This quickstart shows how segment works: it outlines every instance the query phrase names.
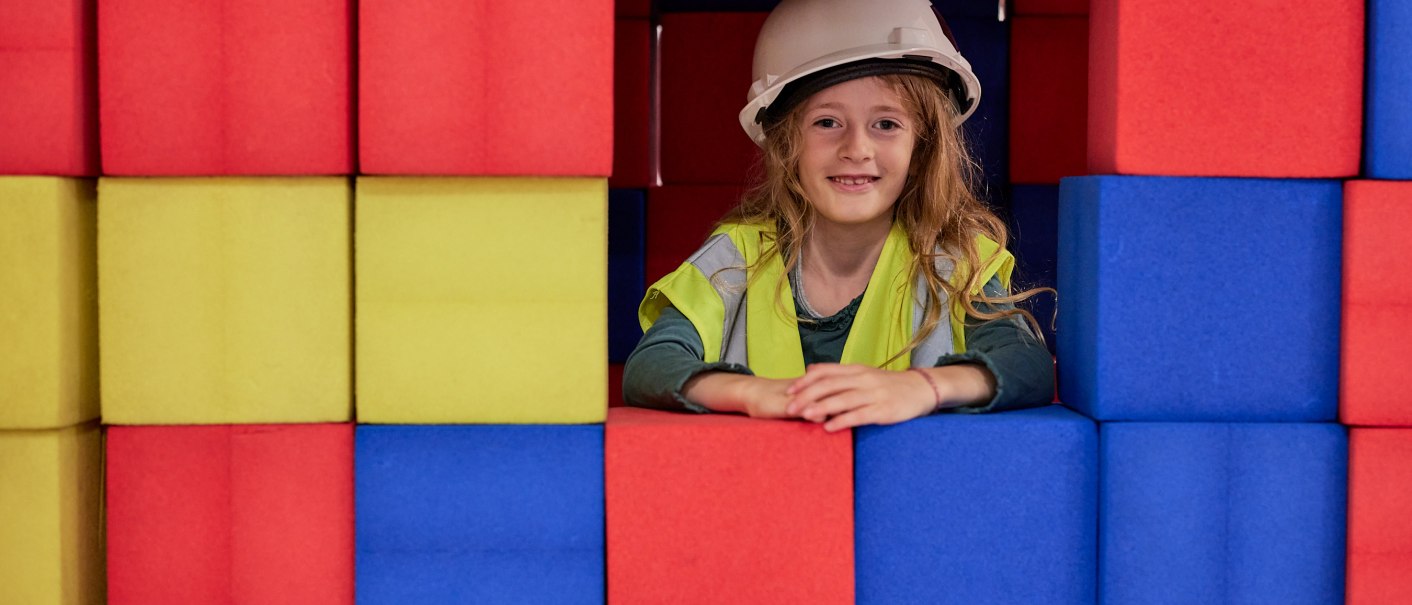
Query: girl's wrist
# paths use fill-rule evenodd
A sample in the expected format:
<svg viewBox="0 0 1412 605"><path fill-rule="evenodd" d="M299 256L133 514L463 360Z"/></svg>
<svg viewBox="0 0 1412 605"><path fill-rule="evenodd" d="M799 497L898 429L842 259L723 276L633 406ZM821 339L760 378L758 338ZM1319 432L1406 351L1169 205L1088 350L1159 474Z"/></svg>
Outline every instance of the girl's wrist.
<svg viewBox="0 0 1412 605"><path fill-rule="evenodd" d="M908 368L907 372L914 372L924 380L932 397L932 404L926 411L927 414L933 413L942 408L945 400L940 387L934 377L924 369L920 368Z"/></svg>

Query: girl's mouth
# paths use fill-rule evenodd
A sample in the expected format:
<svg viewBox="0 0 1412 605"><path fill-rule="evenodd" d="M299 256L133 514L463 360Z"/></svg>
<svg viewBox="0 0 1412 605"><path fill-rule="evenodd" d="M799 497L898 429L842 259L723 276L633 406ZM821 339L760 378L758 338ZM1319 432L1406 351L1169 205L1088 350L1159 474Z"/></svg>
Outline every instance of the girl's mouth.
<svg viewBox="0 0 1412 605"><path fill-rule="evenodd" d="M847 186L857 186L870 184L880 179L879 177L871 176L834 176L826 178L832 182Z"/></svg>

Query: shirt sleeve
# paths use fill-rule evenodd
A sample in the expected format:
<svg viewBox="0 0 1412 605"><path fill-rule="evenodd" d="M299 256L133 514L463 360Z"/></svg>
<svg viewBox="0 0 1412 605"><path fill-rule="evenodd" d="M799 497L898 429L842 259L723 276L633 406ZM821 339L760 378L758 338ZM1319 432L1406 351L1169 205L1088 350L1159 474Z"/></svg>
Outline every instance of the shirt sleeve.
<svg viewBox="0 0 1412 605"><path fill-rule="evenodd" d="M681 393L685 383L698 374L710 371L722 371L750 375L750 370L744 365L724 362L708 363L704 362L704 346L701 338L692 322L672 306L665 306L657 320L645 333L629 357L624 368L623 391L625 400L632 406L668 410L686 410L703 413L711 411L687 398Z"/></svg>
<svg viewBox="0 0 1412 605"><path fill-rule="evenodd" d="M954 412L969 413L983 413L1042 406L1053 402L1055 382L1053 357L1021 316L1011 316L977 323L969 317L964 329L967 351L941 356L935 365L942 366L963 363L976 363L985 366L996 379L996 395L985 404L949 409ZM997 278L992 278L984 287L985 294L992 297L1006 296L1006 290ZM1013 309L1013 304L1004 303L991 305L977 304L978 309L987 312L1003 311Z"/></svg>

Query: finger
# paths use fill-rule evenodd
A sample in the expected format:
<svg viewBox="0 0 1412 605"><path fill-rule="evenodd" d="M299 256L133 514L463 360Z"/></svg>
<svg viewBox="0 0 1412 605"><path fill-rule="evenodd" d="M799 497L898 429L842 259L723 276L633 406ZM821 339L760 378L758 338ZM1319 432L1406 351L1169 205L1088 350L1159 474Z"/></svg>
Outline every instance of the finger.
<svg viewBox="0 0 1412 605"><path fill-rule="evenodd" d="M818 363L808 366L804 375L797 379L790 387L796 392L820 380L824 380L832 377L854 375L871 368L855 364Z"/></svg>
<svg viewBox="0 0 1412 605"><path fill-rule="evenodd" d="M877 412L877 406L863 406L833 417L823 424L823 428L828 432L835 432L860 426L873 424L877 424L876 416Z"/></svg>
<svg viewBox="0 0 1412 605"><path fill-rule="evenodd" d="M807 386L793 395L790 407L794 412L802 415L807 410L816 406L825 399L857 388L857 380L852 377L845 375L825 378Z"/></svg>
<svg viewBox="0 0 1412 605"><path fill-rule="evenodd" d="M834 416L845 413L873 402L866 392L854 389L845 391L822 399L802 410L801 416L816 422L823 422Z"/></svg>

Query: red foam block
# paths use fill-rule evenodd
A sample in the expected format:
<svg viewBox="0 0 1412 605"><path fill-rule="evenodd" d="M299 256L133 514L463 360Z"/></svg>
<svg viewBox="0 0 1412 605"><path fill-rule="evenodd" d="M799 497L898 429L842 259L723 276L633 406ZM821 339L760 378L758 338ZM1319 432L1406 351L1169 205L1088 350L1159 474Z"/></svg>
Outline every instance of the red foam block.
<svg viewBox="0 0 1412 605"><path fill-rule="evenodd" d="M662 16L660 64L661 78L661 175L664 184L717 184L738 185L746 182L750 169L759 156L759 150L739 126L738 113L744 107L751 82L754 44L767 13L670 13Z"/></svg>
<svg viewBox="0 0 1412 605"><path fill-rule="evenodd" d="M1011 37L1010 128L1011 180L1015 183L1038 184L1057 184L1061 177L1082 175L1086 172L1088 19L1084 17L1016 17L1012 23Z"/></svg>
<svg viewBox="0 0 1412 605"><path fill-rule="evenodd" d="M347 174L353 171L350 71L351 37L350 3L342 0L238 0L227 2L148 0L106 0L99 3L101 115L103 172L118 175L298 175Z"/></svg>
<svg viewBox="0 0 1412 605"><path fill-rule="evenodd" d="M650 17L651 7L651 0L615 0L615 12L617 17L622 18L640 18L645 19Z"/></svg>
<svg viewBox="0 0 1412 605"><path fill-rule="evenodd" d="M650 133L653 117L651 113L650 58L653 35L650 23L645 19L618 19L615 32L613 169L609 182L609 188L645 188L656 184L651 155Z"/></svg>
<svg viewBox="0 0 1412 605"><path fill-rule="evenodd" d="M1089 0L1012 0L1011 5L1016 16L1045 16L1068 15L1087 15L1089 11Z"/></svg>
<svg viewBox="0 0 1412 605"><path fill-rule="evenodd" d="M607 531L608 602L613 603L852 603L854 590L852 472L852 445L849 433L828 434L818 425L795 421L768 421L723 414L699 415L617 407L609 411L605 432L605 483Z"/></svg>
<svg viewBox="0 0 1412 605"><path fill-rule="evenodd" d="M1346 602L1350 605L1379 605L1393 603L1412 603L1412 542L1412 471L1412 429L1361 428L1350 430Z"/></svg>
<svg viewBox="0 0 1412 605"><path fill-rule="evenodd" d="M363 174L392 174L608 176L612 168L614 8L611 0L559 0L548 2L507 2L496 0L430 0L415 2L368 0L360 3L359 91L360 161Z"/></svg>
<svg viewBox="0 0 1412 605"><path fill-rule="evenodd" d="M1338 177L1358 174L1361 148L1365 0L1305 2L1281 11L1269 4L1218 0L1091 0L1088 167L1090 173L1281 177Z"/></svg>
<svg viewBox="0 0 1412 605"><path fill-rule="evenodd" d="M94 176L98 171L98 140L95 50L92 0L12 0L0 4L0 134L0 174L27 175Z"/></svg>
<svg viewBox="0 0 1412 605"><path fill-rule="evenodd" d="M144 427L109 427L107 439L107 546L109 603L115 604L244 603L353 604L353 432L351 424L320 425L248 425Z"/></svg>
<svg viewBox="0 0 1412 605"><path fill-rule="evenodd" d="M608 405L610 408L615 407L621 407L626 405L622 394L623 390L622 385L624 368L624 364L609 364L608 369Z"/></svg>
<svg viewBox="0 0 1412 605"><path fill-rule="evenodd" d="M1412 240L1406 236L1412 223L1412 181L1350 181L1345 184L1343 227L1343 301L1340 388L1340 420L1349 425L1412 426L1412 374L1406 371L1405 360L1412 357Z"/></svg>
<svg viewBox="0 0 1412 605"><path fill-rule="evenodd" d="M646 257L645 261L646 281L649 285L674 270L702 245L723 216L739 202L743 189L733 186L666 186L648 190L647 207Z"/></svg>

